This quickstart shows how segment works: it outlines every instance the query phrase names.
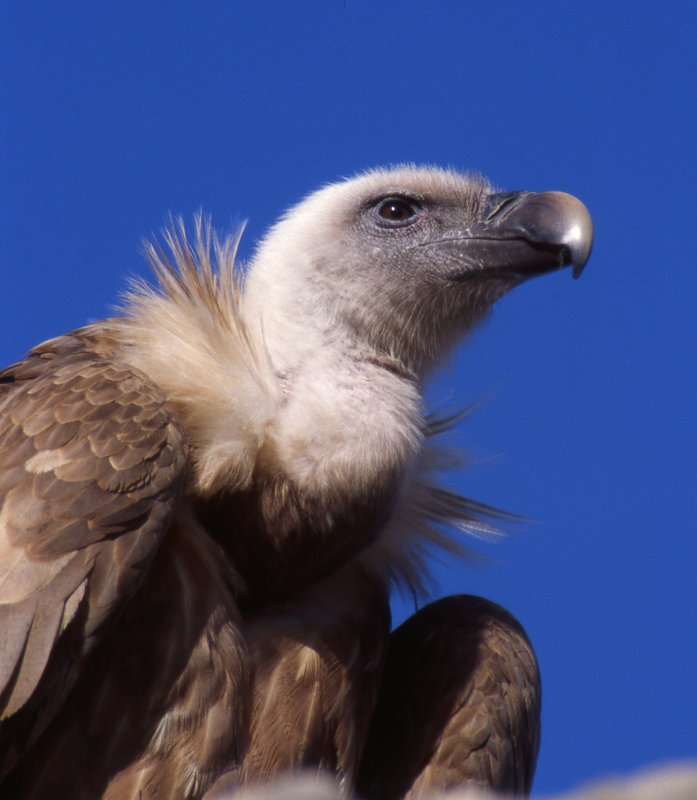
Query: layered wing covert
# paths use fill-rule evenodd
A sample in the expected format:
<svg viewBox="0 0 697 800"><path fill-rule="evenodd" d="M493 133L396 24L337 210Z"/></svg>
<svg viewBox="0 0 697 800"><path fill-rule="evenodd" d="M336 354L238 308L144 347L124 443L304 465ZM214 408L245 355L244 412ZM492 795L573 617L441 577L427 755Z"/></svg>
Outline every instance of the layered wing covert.
<svg viewBox="0 0 697 800"><path fill-rule="evenodd" d="M110 357L110 338L96 330L87 329L48 342L31 351L27 359L0 372L0 630L3 636L0 657L0 776L20 756L24 741L35 737L54 715L79 672L84 659L113 613L137 588L169 524L182 491L188 448L182 431L163 395L140 374ZM27 721L17 726L19 715Z"/></svg>

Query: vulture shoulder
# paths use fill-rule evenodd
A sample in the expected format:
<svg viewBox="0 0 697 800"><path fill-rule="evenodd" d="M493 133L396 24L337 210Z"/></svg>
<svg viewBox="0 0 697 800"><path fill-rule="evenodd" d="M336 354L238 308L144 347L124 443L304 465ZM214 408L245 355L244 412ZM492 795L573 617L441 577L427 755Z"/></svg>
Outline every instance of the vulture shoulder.
<svg viewBox="0 0 697 800"><path fill-rule="evenodd" d="M26 359L0 372L0 624L4 636L0 658L0 720L22 717L32 722L23 726L27 739L35 739L54 715L81 670L86 656L117 610L135 592L169 524L183 488L188 455L185 437L165 398L142 374L110 357L108 337L96 337L85 331L59 337L32 350ZM25 744L13 734L11 748L1 747L6 762L0 772L9 769ZM5 733L0 726L0 742Z"/></svg>

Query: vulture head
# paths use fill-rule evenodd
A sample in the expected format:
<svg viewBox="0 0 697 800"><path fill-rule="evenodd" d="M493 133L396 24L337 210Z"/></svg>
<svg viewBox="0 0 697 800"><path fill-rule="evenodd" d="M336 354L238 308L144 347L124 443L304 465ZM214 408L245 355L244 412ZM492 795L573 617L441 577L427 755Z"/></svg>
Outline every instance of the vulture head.
<svg viewBox="0 0 697 800"><path fill-rule="evenodd" d="M286 365L297 358L299 344L312 348L340 338L342 346L390 357L406 370L421 376L436 364L450 347L483 318L495 300L525 279L569 265L577 278L588 258L592 241L592 223L584 205L566 193L498 193L482 178L439 169L404 167L374 171L320 190L289 211L263 241L252 264L246 288L247 302L259 320L272 355Z"/></svg>

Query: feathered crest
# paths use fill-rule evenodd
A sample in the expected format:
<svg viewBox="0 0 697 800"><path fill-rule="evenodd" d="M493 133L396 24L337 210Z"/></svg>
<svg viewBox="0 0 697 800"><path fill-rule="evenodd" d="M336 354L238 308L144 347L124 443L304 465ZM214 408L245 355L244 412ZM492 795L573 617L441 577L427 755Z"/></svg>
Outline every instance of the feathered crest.
<svg viewBox="0 0 697 800"><path fill-rule="evenodd" d="M213 228L210 218L199 211L194 217L193 238L189 234L182 218L170 215L160 235L167 249L155 238L142 241L143 252L161 287L172 301L181 305L190 305L194 311L206 311L201 320L207 324L222 325L226 330L239 328L240 316L239 311L241 272L237 267L237 253L244 225L231 235L221 239ZM142 284L136 287L136 296L142 293Z"/></svg>
<svg viewBox="0 0 697 800"><path fill-rule="evenodd" d="M249 481L254 456L264 435L264 428L278 400L278 389L264 344L250 335L241 307L242 273L235 260L242 230L221 240L213 229L210 220L199 213L195 218L191 236L181 218L170 217L168 226L162 231L162 242L155 240L143 242L144 253L159 282L158 288L141 281L134 284L126 297L125 307L130 348L129 360L157 383L171 399L192 437L197 488L208 494L224 482L229 488L245 486Z"/></svg>

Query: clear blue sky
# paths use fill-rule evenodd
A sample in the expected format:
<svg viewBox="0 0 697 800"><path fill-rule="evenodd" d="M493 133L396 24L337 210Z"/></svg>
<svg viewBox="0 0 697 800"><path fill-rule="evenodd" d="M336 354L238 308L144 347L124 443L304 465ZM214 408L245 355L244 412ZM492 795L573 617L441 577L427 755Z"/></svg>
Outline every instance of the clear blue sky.
<svg viewBox="0 0 697 800"><path fill-rule="evenodd" d="M0 361L7 364L39 341L108 314L128 274L146 272L138 252L140 238L159 228L169 210L189 217L202 206L223 230L239 219L249 219L243 253L286 206L324 182L387 162L427 162L481 171L503 189L562 189L580 196L595 217L596 247L580 281L566 272L531 281L500 302L492 319L458 354L430 392L436 404L457 407L485 398L452 438L475 455L476 465L452 478L463 493L538 520L515 529L503 543L478 546L492 561L476 567L451 562L436 568L441 593L474 592L504 604L525 624L540 658L544 689L543 738L536 790L560 790L601 773L622 771L661 759L697 756L697 587L695 413L696 369L697 6L692 3L493 3L338 0L275 2L26 2L3 4L0 103Z"/></svg>

